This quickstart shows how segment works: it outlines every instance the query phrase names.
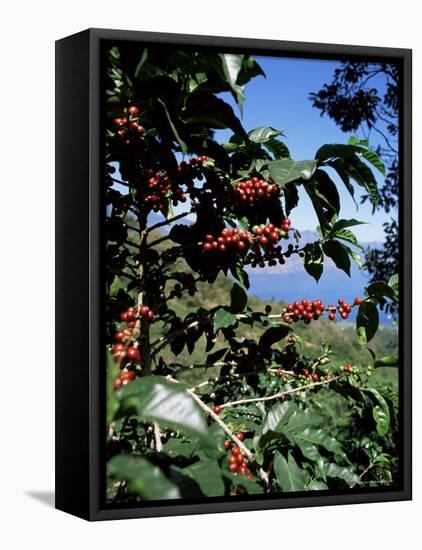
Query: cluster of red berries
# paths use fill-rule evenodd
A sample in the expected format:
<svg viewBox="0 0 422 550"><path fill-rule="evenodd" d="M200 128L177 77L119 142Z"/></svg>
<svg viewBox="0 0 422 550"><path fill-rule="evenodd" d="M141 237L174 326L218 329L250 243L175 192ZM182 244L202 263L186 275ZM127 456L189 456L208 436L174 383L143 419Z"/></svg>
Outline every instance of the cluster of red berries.
<svg viewBox="0 0 422 550"><path fill-rule="evenodd" d="M122 139L126 138L130 133L142 134L146 131L143 126L139 124L138 120L139 120L138 116L140 111L138 107L132 104L126 111L128 116L118 117L113 120L114 124L118 127L117 134Z"/></svg>
<svg viewBox="0 0 422 550"><path fill-rule="evenodd" d="M246 230L240 230L237 228L229 229L225 227L217 238L210 234L205 236L202 246L203 250L207 252L213 250L217 250L221 252L226 252L228 249L240 251L244 250L249 246L249 242L251 238L251 234Z"/></svg>
<svg viewBox="0 0 422 550"><path fill-rule="evenodd" d="M188 162L184 161L181 161L178 166L178 170L181 180L188 186L189 192L195 195L201 191L194 186L194 180L198 180L200 181L204 178L203 171L203 164L209 160L206 156L199 156L197 157L191 157Z"/></svg>
<svg viewBox="0 0 422 550"><path fill-rule="evenodd" d="M121 372L121 374L116 377L114 381L114 389L117 390L131 382L134 378L134 375L132 371L125 369Z"/></svg>
<svg viewBox="0 0 422 550"><path fill-rule="evenodd" d="M121 342L114 345L112 350L112 354L115 361L119 363L126 357L129 361L139 362L141 360L141 356L139 350L136 346L131 346L127 347Z"/></svg>
<svg viewBox="0 0 422 550"><path fill-rule="evenodd" d="M272 245L279 242L281 238L288 238L288 230L290 229L291 221L287 218L285 218L282 223L282 227L280 229L271 223L267 225L254 226L252 229L253 233L257 239L260 244L265 247Z"/></svg>
<svg viewBox="0 0 422 550"><path fill-rule="evenodd" d="M338 299L338 307L332 305L326 306L323 303L320 299L310 300L302 299L300 302L296 301L292 304L289 303L283 310L284 314L283 319L286 323L296 322L302 319L307 325L313 320L318 320L327 311L329 320L335 320L335 315L337 311L343 319L347 319L352 310L353 306L345 303L343 299ZM359 298L355 298L354 305L360 305L363 301Z"/></svg>
<svg viewBox="0 0 422 550"><path fill-rule="evenodd" d="M279 187L274 183L270 183L255 176L250 179L235 184L234 187L237 195L241 201L252 205L258 202L269 200L272 196L277 196L279 193Z"/></svg>
<svg viewBox="0 0 422 550"><path fill-rule="evenodd" d="M146 202L152 205L152 209L156 212L164 208L164 199L171 191L171 197L174 205L177 206L179 201L183 203L187 200L185 194L179 185L171 181L167 174L161 171L154 172L154 170L150 168L146 172L148 178L147 183L148 187L148 191L145 197Z"/></svg>
<svg viewBox="0 0 422 550"><path fill-rule="evenodd" d="M141 305L138 310L134 307L130 307L125 311L120 314L120 319L122 322L126 322L129 328L134 328L136 320L139 317L146 319L152 322L156 319L153 311L146 305Z"/></svg>
<svg viewBox="0 0 422 550"><path fill-rule="evenodd" d="M236 474L239 473L247 476L251 480L253 479L253 475L248 468L248 463L244 456L239 448L231 443L230 440L225 440L224 445L225 449L231 451L228 457L229 467L232 472ZM237 438L241 441L243 441L245 437L242 431L237 434Z"/></svg>

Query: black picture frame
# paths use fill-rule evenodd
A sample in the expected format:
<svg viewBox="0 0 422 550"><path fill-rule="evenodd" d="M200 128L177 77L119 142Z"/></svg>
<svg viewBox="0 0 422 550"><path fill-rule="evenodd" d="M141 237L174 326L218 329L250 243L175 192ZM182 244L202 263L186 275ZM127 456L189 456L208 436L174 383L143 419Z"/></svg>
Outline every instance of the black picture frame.
<svg viewBox="0 0 422 550"><path fill-rule="evenodd" d="M411 328L412 321L411 236L412 84L412 50L403 49L205 36L97 29L89 29L56 42L56 508L88 520L101 520L329 505L406 500L412 499ZM234 499L208 499L204 502L164 501L136 507L110 508L103 503L101 496L104 473L104 379L101 364L101 201L100 194L101 132L101 106L100 95L101 73L101 44L105 41L135 41L169 47L184 46L232 51L247 51L255 54L342 60L373 60L394 62L400 65L402 78L400 120L400 194L399 209L400 231L400 279L401 307L399 329L400 358L401 364L399 369L402 484L398 490L360 489L334 495L321 492L272 497L241 497Z"/></svg>

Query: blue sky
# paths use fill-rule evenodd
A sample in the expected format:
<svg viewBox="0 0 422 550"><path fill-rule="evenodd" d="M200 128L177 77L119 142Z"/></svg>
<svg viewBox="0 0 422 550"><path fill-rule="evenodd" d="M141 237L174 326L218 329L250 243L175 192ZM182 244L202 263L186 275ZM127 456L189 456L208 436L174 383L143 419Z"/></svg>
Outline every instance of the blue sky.
<svg viewBox="0 0 422 550"><path fill-rule="evenodd" d="M328 116L320 117L320 111L313 107L309 97L310 92L317 91L326 83L331 81L335 69L338 63L333 61L262 57L256 57L267 77L258 76L248 83L245 88L245 99L242 123L248 131L260 126L271 126L284 132L284 140L290 151L293 159L302 160L313 158L318 148L325 143L346 143L350 134L344 134ZM357 218L369 224L354 228L357 238L363 242L380 241L384 239L382 223L389 218L382 212L373 213L370 204L359 205L359 212L342 184L337 178L341 201L341 210L340 214L342 218ZM305 193L301 192L299 206L292 213L291 217L295 226L303 230L313 230L318 223L310 202ZM216 138L220 141L228 141L232 131L225 130L216 132ZM225 94L225 100L230 102L239 116L240 114L229 94ZM371 135L370 146L379 145L377 135ZM383 176L375 174L381 185ZM357 189L356 194L358 204L360 194Z"/></svg>

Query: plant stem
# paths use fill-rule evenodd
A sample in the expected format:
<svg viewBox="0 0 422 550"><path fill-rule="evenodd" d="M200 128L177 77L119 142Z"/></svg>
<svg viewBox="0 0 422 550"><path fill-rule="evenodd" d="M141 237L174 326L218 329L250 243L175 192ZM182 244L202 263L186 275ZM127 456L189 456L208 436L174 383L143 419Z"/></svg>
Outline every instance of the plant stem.
<svg viewBox="0 0 422 550"><path fill-rule="evenodd" d="M218 424L229 437L239 448L252 464L256 464L254 456L252 453L244 444L229 428L213 410L205 404L197 394L191 389L187 389L186 391L207 414L214 422ZM267 473L259 465L257 468L257 473L261 480L267 485L269 484L269 478ZM179 382L170 376L165 377L174 384Z"/></svg>
<svg viewBox="0 0 422 550"><path fill-rule="evenodd" d="M234 406L247 404L248 403L252 403L269 401L279 399L286 396L319 386L326 385L340 378L343 375L338 375L325 380L304 385L288 390L274 394L274 395L257 398L252 398L239 400L225 403L220 405L221 409Z"/></svg>

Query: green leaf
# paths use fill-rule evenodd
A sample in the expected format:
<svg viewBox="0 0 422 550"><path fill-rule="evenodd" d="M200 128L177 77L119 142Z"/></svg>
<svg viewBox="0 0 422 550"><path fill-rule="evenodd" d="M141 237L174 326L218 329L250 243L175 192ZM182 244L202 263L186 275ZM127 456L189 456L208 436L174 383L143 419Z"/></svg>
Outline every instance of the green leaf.
<svg viewBox="0 0 422 550"><path fill-rule="evenodd" d="M324 253L333 260L337 268L342 270L350 276L351 261L347 250L339 241L335 240L329 240L324 242L322 246Z"/></svg>
<svg viewBox="0 0 422 550"><path fill-rule="evenodd" d="M367 223L354 219L343 219L336 221L331 230L329 235L336 236L337 232L345 228L365 224Z"/></svg>
<svg viewBox="0 0 422 550"><path fill-rule="evenodd" d="M284 133L271 127L259 127L247 133L250 140L255 143L264 143L277 136L283 135Z"/></svg>
<svg viewBox="0 0 422 550"><path fill-rule="evenodd" d="M379 198L377 188L377 183L373 174L370 168L364 163L358 159L353 159L347 166L346 170L349 176L368 192L371 197L373 204L377 205L379 202Z"/></svg>
<svg viewBox="0 0 422 550"><path fill-rule="evenodd" d="M337 231L335 235L332 236L334 236L338 239L345 241L360 249L362 251L364 250L363 246L359 243L356 237L350 230L346 229L342 229L338 231ZM349 250L351 250L347 248L349 254L350 256Z"/></svg>
<svg viewBox="0 0 422 550"><path fill-rule="evenodd" d="M276 158L274 159L290 158L290 152L286 145L282 142L276 139L270 139L264 143L263 142L264 147Z"/></svg>
<svg viewBox="0 0 422 550"><path fill-rule="evenodd" d="M259 430L259 434L263 435L269 431L275 431L280 422L286 423L290 416L296 411L297 407L295 403L290 401L284 401L275 405L268 411L262 424Z"/></svg>
<svg viewBox="0 0 422 550"><path fill-rule="evenodd" d="M359 139L358 137L354 136L350 136L348 142L351 145L360 145L367 148L369 144L368 140L366 139Z"/></svg>
<svg viewBox="0 0 422 550"><path fill-rule="evenodd" d="M172 120L169 112L166 105L161 99L162 98L157 98L157 100L162 106L166 116L167 120L172 131L175 139L179 145L182 151L182 152L186 153L188 150L186 143L182 140Z"/></svg>
<svg viewBox="0 0 422 550"><path fill-rule="evenodd" d="M376 168L385 176L385 166L377 154L372 151L368 150L366 146L363 146L365 142L357 140L360 143L351 143L349 138L349 144L334 144L322 146L317 152L315 158L321 161L338 158L346 159L351 158L357 158L357 154L361 156Z"/></svg>
<svg viewBox="0 0 422 550"><path fill-rule="evenodd" d="M374 366L375 368L386 367L398 367L399 365L399 360L398 356L394 355L388 355L380 358L374 362Z"/></svg>
<svg viewBox="0 0 422 550"><path fill-rule="evenodd" d="M207 365L211 365L219 361L224 358L227 353L227 352L231 349L227 347L218 350L212 353L207 355L206 363Z"/></svg>
<svg viewBox="0 0 422 550"><path fill-rule="evenodd" d="M248 300L248 296L244 288L239 283L235 281L232 287L231 292L231 302L230 309L236 313L244 311L246 307Z"/></svg>
<svg viewBox="0 0 422 550"><path fill-rule="evenodd" d="M118 397L121 401L122 415L128 410L135 411L138 417L146 421L155 421L160 424L203 439L208 437L207 424L202 411L197 404L185 390L184 385L171 383L161 376L154 375L140 378L133 381L118 392Z"/></svg>
<svg viewBox="0 0 422 550"><path fill-rule="evenodd" d="M111 284L109 288L108 295L112 297L117 295L118 291L122 288L124 287L120 278L118 275L115 275Z"/></svg>
<svg viewBox="0 0 422 550"><path fill-rule="evenodd" d="M187 475L193 479L199 486L203 494L208 497L219 496L223 496L225 492L225 487L219 466L216 460L201 460L181 470L183 474Z"/></svg>
<svg viewBox="0 0 422 550"><path fill-rule="evenodd" d="M219 56L221 60L222 70L226 81L231 89L239 107L241 109L243 104L244 98L244 91L243 86L237 85L237 79L242 68L244 57L243 55L233 54L220 54Z"/></svg>
<svg viewBox="0 0 422 550"><path fill-rule="evenodd" d="M307 489L310 490L326 490L329 488L328 487L324 482L316 480L313 480L308 484Z"/></svg>
<svg viewBox="0 0 422 550"><path fill-rule="evenodd" d="M271 327L264 332L260 338L259 342L259 346L262 347L267 348L286 337L289 333L290 329L289 325L285 324L279 324L279 325Z"/></svg>
<svg viewBox="0 0 422 550"><path fill-rule="evenodd" d="M234 326L237 322L237 317L231 312L224 308L220 308L215 312L214 319L214 325L213 323L215 333L220 329L229 327Z"/></svg>
<svg viewBox="0 0 422 550"><path fill-rule="evenodd" d="M309 180L315 172L317 166L316 161L312 160L299 161L297 162L290 159L280 159L268 163L269 172L271 177L282 187L288 183L299 180Z"/></svg>
<svg viewBox="0 0 422 550"><path fill-rule="evenodd" d="M106 370L106 384L107 398L106 402L107 408L107 424L109 425L113 420L116 413L118 409L119 405L114 388L114 381L119 373L119 369L116 364L110 352L107 352L106 359L107 357Z"/></svg>
<svg viewBox="0 0 422 550"><path fill-rule="evenodd" d="M171 457L176 458L180 457L187 458L191 458L198 447L197 441L191 441L184 438L177 438L171 437L163 446L162 450Z"/></svg>
<svg viewBox="0 0 422 550"><path fill-rule="evenodd" d="M386 283L382 281L378 281L369 285L366 289L366 293L368 296L385 297L392 298L390 299L396 300L397 298L393 288Z"/></svg>
<svg viewBox="0 0 422 550"><path fill-rule="evenodd" d="M305 183L304 188L312 202L316 214L320 224L322 234L325 235L331 229L333 220L337 218L340 210L340 200L337 188L335 184L329 176L324 170L319 169L315 171L314 176L311 181Z"/></svg>
<svg viewBox="0 0 422 550"><path fill-rule="evenodd" d="M388 405L386 401L382 395L376 390L371 388L372 389L364 389L365 393L369 393L375 403L372 410L374 420L375 420L377 432L379 436L384 437L389 430L390 424L390 414Z"/></svg>
<svg viewBox="0 0 422 550"><path fill-rule="evenodd" d="M306 271L310 275L318 282L322 274L323 270L323 265L324 257L323 252L321 246L317 243L311 243L306 246L304 252L304 266Z"/></svg>
<svg viewBox="0 0 422 550"><path fill-rule="evenodd" d="M183 119L187 124L203 125L209 128L223 129L228 128L232 129L236 135L243 136L247 135L239 120L236 116L231 106L223 100L208 92L197 92L190 95L186 102L186 106L183 112Z"/></svg>
<svg viewBox="0 0 422 550"><path fill-rule="evenodd" d="M361 345L364 345L372 339L377 331L379 323L379 314L376 305L369 301L365 301L360 304L356 320L356 328L358 336L358 340Z"/></svg>
<svg viewBox="0 0 422 550"><path fill-rule="evenodd" d="M361 256L346 245L343 245L344 247L347 251L349 255L355 262L360 269L364 268L361 260ZM358 246L361 248L363 247Z"/></svg>
<svg viewBox="0 0 422 550"><path fill-rule="evenodd" d="M230 271L235 279L244 287L247 289L250 286L249 277L247 273L244 268L243 260L240 257L233 266L233 263L230 267Z"/></svg>
<svg viewBox="0 0 422 550"><path fill-rule="evenodd" d="M334 463L329 463L324 466L324 473L327 477L332 478L336 478L341 479L347 483L350 487L355 485L359 485L361 484L359 476L347 468L339 466Z"/></svg>
<svg viewBox="0 0 422 550"><path fill-rule="evenodd" d="M277 428L278 431L283 431L284 434L292 435L299 432L304 429L317 425L321 421L321 417L317 415L309 410L302 411L298 410L293 412L293 413L289 418L286 426L280 424Z"/></svg>
<svg viewBox="0 0 422 550"><path fill-rule="evenodd" d="M134 74L135 78L138 78L143 66L147 60L148 58L148 49L146 48L144 48L140 59L135 69Z"/></svg>
<svg viewBox="0 0 422 550"><path fill-rule="evenodd" d="M278 485L279 485L282 490L286 492L295 491L300 491L305 490L305 477L304 472L298 465L289 451L287 460L279 451L277 451L274 460L274 469Z"/></svg>
<svg viewBox="0 0 422 550"><path fill-rule="evenodd" d="M117 455L108 462L108 471L111 477L127 482L129 492L140 496L146 500L153 500L176 499L181 497L178 487L168 480L160 468L152 464L144 458L127 455Z"/></svg>
<svg viewBox="0 0 422 550"><path fill-rule="evenodd" d="M317 150L314 158L320 161L324 161L329 159L354 157L361 149L359 146L348 144L325 144Z"/></svg>
<svg viewBox="0 0 422 550"><path fill-rule="evenodd" d="M241 487L245 490L247 494L260 494L264 492L263 488L257 481L248 479L246 476L242 475L235 474L231 472L222 471L224 478L228 480L231 486L236 487Z"/></svg>
<svg viewBox="0 0 422 550"><path fill-rule="evenodd" d="M336 455L340 456L344 458L346 456L339 442L335 438L331 436L326 432L321 429L314 429L308 427L302 431L294 433L294 438L296 442L299 440L316 445L322 447Z"/></svg>
<svg viewBox="0 0 422 550"><path fill-rule="evenodd" d="M398 274L394 274L389 280L388 285L393 289L396 294L397 295L398 295L399 289L399 278Z"/></svg>
<svg viewBox="0 0 422 550"><path fill-rule="evenodd" d="M285 203L285 208L287 217L291 212L298 204L299 200L299 196L296 184L290 183L286 184L283 191Z"/></svg>
<svg viewBox="0 0 422 550"><path fill-rule="evenodd" d="M386 173L385 166L385 165L377 154L372 151L368 150L363 150L361 153L362 157L363 157L371 164L380 171L380 172L384 177Z"/></svg>

